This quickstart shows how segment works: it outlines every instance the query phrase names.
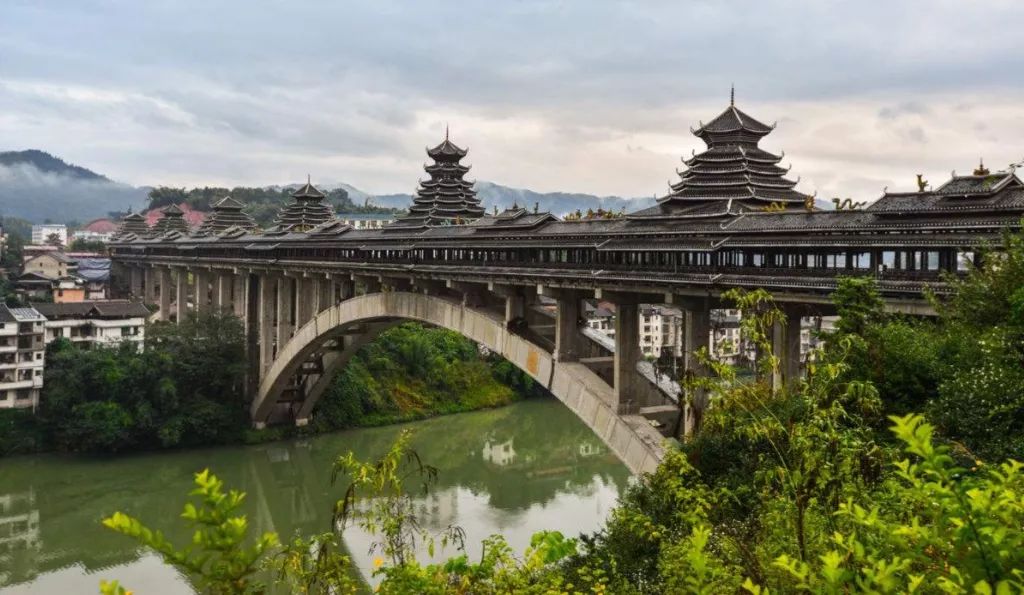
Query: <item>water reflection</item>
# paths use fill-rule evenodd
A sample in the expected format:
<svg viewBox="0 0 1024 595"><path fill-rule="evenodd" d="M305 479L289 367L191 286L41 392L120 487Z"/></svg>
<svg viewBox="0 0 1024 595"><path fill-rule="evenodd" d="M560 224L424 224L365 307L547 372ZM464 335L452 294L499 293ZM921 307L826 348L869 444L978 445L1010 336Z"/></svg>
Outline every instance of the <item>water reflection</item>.
<svg viewBox="0 0 1024 595"><path fill-rule="evenodd" d="M247 491L246 512L255 531L274 531L286 539L298 533L324 532L329 528L331 507L345 486L330 486L330 466L335 457L350 450L364 458L383 454L402 427L390 426L267 445L151 454L110 460L33 457L0 461L0 592L42 592L95 593L99 578L141 577L164 592L189 592L185 581L162 568L129 540L99 526L100 518L118 509L140 517L180 541L188 536L175 525L193 473L208 466L230 486ZM532 401L497 410L452 416L415 423L413 445L424 461L439 468L438 489L416 503L424 525L435 531L455 523L467 530L471 556L480 540L495 532L505 532L516 549L526 547L531 532L551 527L571 534L597 529L628 479L628 472L587 428L556 401ZM368 570L370 537L351 530L344 538L361 567Z"/></svg>

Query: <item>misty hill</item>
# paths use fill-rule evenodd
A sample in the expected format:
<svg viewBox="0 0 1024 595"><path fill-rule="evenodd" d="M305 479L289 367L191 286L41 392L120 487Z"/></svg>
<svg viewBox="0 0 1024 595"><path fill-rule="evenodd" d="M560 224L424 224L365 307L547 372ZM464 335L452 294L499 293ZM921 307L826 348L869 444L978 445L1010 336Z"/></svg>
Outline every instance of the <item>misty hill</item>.
<svg viewBox="0 0 1024 595"><path fill-rule="evenodd" d="M627 212L642 209L654 204L654 197L638 198L627 198L615 196L607 196L601 197L589 194L560 192L541 193L526 189L513 188L485 181L477 181L475 187L483 205L489 212L496 206L499 210L511 207L514 203L531 210L536 202L541 211L549 211L559 216L579 210L585 213L589 208L596 211L599 207L607 210L618 211L625 208ZM368 200L374 205L397 208L406 208L411 204L412 196L408 194L370 195ZM349 195L355 199L350 189Z"/></svg>
<svg viewBox="0 0 1024 595"><path fill-rule="evenodd" d="M0 152L0 215L20 218L35 222L50 220L55 222L88 221L114 211L122 211L128 208L137 209L145 203L146 190L113 181L86 168L68 163L48 153L37 150Z"/></svg>

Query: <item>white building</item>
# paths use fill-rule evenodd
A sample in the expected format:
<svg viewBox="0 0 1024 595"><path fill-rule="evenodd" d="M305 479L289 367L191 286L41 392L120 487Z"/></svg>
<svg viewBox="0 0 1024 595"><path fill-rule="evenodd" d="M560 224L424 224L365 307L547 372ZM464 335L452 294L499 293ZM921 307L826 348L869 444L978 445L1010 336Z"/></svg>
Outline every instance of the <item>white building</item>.
<svg viewBox="0 0 1024 595"><path fill-rule="evenodd" d="M43 381L44 354L45 350L44 335L45 318L34 308L10 308L0 303L0 408L37 408Z"/></svg>
<svg viewBox="0 0 1024 595"><path fill-rule="evenodd" d="M77 230L71 233L72 241L81 240L89 242L99 242L106 243L110 242L114 234L112 233L104 233L87 230Z"/></svg>
<svg viewBox="0 0 1024 595"><path fill-rule="evenodd" d="M68 243L68 235L67 226L63 224L36 224L32 226L32 243L39 245L46 244L46 240L51 234L55 234L60 237L61 244L66 246Z"/></svg>
<svg viewBox="0 0 1024 595"><path fill-rule="evenodd" d="M86 348L98 346L113 347L125 341L136 343L141 348L144 341L146 319L151 312L140 302L133 302L125 300L111 300L107 301L88 301L64 303L40 303L33 306L46 318L45 327L45 343L47 344L59 338L67 338L72 342Z"/></svg>
<svg viewBox="0 0 1024 595"><path fill-rule="evenodd" d="M639 341L644 356L659 358L665 351L678 358L682 355L683 335L683 319L681 311L675 308L659 305L642 305L638 311ZM615 313L611 304L598 301L596 305L586 303L584 311L588 326L613 338L615 334Z"/></svg>
<svg viewBox="0 0 1024 595"><path fill-rule="evenodd" d="M338 213L337 218L345 224L349 225L356 229L376 229L381 228L395 220L395 216L391 214L378 213L366 214Z"/></svg>

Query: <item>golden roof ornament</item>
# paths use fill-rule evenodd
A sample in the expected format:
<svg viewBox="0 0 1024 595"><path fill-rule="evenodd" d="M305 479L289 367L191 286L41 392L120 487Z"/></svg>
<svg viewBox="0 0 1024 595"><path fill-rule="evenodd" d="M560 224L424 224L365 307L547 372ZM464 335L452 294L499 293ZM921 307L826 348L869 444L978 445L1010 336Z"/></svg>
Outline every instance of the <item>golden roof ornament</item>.
<svg viewBox="0 0 1024 595"><path fill-rule="evenodd" d="M923 178L923 174L917 174L917 178L918 192L925 192L929 182Z"/></svg>
<svg viewBox="0 0 1024 595"><path fill-rule="evenodd" d="M973 175L978 176L985 176L990 174L990 170L985 167L983 161L983 157L979 161L979 166L973 171Z"/></svg>
<svg viewBox="0 0 1024 595"><path fill-rule="evenodd" d="M855 202L850 198L841 199L835 196L832 201L837 211L850 211L859 210L859 208L866 204L867 201Z"/></svg>

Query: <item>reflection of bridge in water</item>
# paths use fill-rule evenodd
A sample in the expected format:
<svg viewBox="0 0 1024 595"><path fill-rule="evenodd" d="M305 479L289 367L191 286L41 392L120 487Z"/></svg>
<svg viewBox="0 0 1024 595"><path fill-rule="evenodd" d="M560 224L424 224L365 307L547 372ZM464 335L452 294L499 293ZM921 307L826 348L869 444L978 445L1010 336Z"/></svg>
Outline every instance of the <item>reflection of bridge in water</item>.
<svg viewBox="0 0 1024 595"><path fill-rule="evenodd" d="M772 330L772 351L782 364L770 380L777 387L800 378L800 317L831 314L829 296L842 276L874 277L889 308L909 313L931 314L924 291L946 292L943 273L957 273L1006 227L1017 227L1024 210L1024 185L1013 171L991 172L982 165L970 176L957 176L933 191L922 185L917 192L888 193L863 211L838 200L837 210L820 210L779 165L781 159L758 145L773 130L732 105L692 132L707 144L707 150L684 160L687 167L655 207L630 214L558 217L517 207L485 216L460 161L467 153L448 139L427 152L433 160L408 216L383 229L355 229L334 218L323 194L310 184L296 191L273 228L259 231L237 201L225 197L201 229L190 233L178 208L168 208L156 228L149 230L139 216L129 216L111 250L119 291L158 305L162 319L183 318L188 310L231 310L243 319L247 330L253 421L257 426L278 420L306 424L331 377L360 346L397 320L417 320L452 329L501 354L542 384L579 416L632 471L651 470L662 457L661 438L652 421L666 434L694 425L706 403L702 394L689 395L692 411L667 398L639 372L638 304L672 303L685 311L685 367L688 374L705 374L694 353L708 344L711 310L721 307L721 293L733 288L765 288L773 292L788 316ZM616 304L614 346L597 345L580 330L580 300L597 298ZM556 302L553 321L532 307L544 297Z"/></svg>
<svg viewBox="0 0 1024 595"><path fill-rule="evenodd" d="M297 534L308 535L330 531L330 516L335 499L341 496L345 485L330 486L330 465L338 455L351 450L363 458L380 455L388 449L400 428L386 427L321 436L313 439L249 447L162 453L101 462L51 457L12 459L3 464L0 525L9 520L29 523L11 534L18 542L0 550L0 587L29 582L38 576L62 570L83 581L117 577L117 569L138 560L142 554L131 540L101 527L100 519L118 510L137 516L178 542L187 542L190 535L177 521L194 473L208 466L230 487L248 492L244 508L254 532L275 531L285 540ZM440 468L435 494L416 500L428 528L460 521L458 495L475 494L474 506L487 508L486 517L501 525L522 526L530 511L567 498L586 496L596 485L625 486L629 472L610 456L578 457L581 444L593 444L596 438L565 409L546 400L518 404L509 408L419 421L412 443L424 461ZM487 462L482 455L484 444L494 437L515 442L521 457L514 466L504 467ZM475 542L498 528L490 526L473 526ZM359 542L352 554L359 561L366 543ZM79 573L93 573L83 580Z"/></svg>

